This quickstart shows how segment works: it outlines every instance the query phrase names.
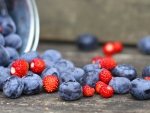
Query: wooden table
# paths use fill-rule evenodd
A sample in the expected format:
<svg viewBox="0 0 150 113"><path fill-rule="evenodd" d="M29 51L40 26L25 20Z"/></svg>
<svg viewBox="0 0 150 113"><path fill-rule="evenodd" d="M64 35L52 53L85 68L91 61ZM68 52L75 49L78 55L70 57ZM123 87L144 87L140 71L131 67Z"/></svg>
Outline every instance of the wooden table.
<svg viewBox="0 0 150 113"><path fill-rule="evenodd" d="M0 92L0 112L5 113L31 113L29 112L36 113L96 113L100 112L109 113L126 113L124 112L132 113L136 113L149 112L150 108L150 100L146 100L142 101L136 100L129 94L124 94L120 95L116 94L111 98L105 99L107 98L102 98L99 94L95 94L94 96L89 98L83 97L81 99L74 101L65 101L60 98L57 92L53 93L47 93L43 91L42 92L36 95L31 96L21 95L22 96L16 99L11 99L4 96L2 92ZM55 49L61 52L63 58L70 60L74 63L76 67L82 67L86 64L91 63L91 59L95 56L97 55L104 56L102 52L101 46L96 50L95 51L87 52L80 51L74 43L61 43L47 42L43 42L41 41L38 46L37 50L41 55L45 50L50 49ZM114 57L118 64L124 63L133 65L137 71L138 77L142 77L141 76L142 71L145 66L150 65L150 56L142 54L138 51L136 47L126 47L126 45L122 53L114 55Z"/></svg>

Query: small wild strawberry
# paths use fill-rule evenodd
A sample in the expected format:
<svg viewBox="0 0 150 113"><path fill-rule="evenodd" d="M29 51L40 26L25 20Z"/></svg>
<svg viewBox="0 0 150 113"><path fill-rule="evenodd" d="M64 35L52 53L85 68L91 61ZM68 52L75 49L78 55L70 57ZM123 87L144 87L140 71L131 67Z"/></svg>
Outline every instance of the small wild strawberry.
<svg viewBox="0 0 150 113"><path fill-rule="evenodd" d="M43 59L39 58L34 58L36 59L31 60L30 65L30 70L35 73L39 74L43 73L42 72L45 68L45 61L44 63Z"/></svg>
<svg viewBox="0 0 150 113"><path fill-rule="evenodd" d="M95 89L87 85L83 86L83 95L89 97L93 96L95 92Z"/></svg>
<svg viewBox="0 0 150 113"><path fill-rule="evenodd" d="M59 80L56 76L52 75L48 75L44 77L43 80L43 86L46 92L52 93L53 92L57 90L58 90L59 84Z"/></svg>
<svg viewBox="0 0 150 113"><path fill-rule="evenodd" d="M26 75L27 75L29 67L29 65L27 61L23 59L19 59L15 61L11 64L10 69L10 73L11 75L15 75L21 77L22 77Z"/></svg>

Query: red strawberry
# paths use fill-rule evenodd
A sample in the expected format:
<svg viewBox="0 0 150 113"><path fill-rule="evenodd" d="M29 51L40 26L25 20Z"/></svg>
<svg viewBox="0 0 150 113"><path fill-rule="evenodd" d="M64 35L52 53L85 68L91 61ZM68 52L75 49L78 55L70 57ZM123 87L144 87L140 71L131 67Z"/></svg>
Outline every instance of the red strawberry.
<svg viewBox="0 0 150 113"><path fill-rule="evenodd" d="M113 93L114 95L114 90L111 86L107 85L105 86L103 86L101 87L99 92L101 96L105 98L109 98L112 97Z"/></svg>
<svg viewBox="0 0 150 113"><path fill-rule="evenodd" d="M150 80L150 76L145 76L144 79L149 80Z"/></svg>
<svg viewBox="0 0 150 113"><path fill-rule="evenodd" d="M102 57L101 56L97 56L92 59L92 64L94 64L98 61L102 59Z"/></svg>
<svg viewBox="0 0 150 113"><path fill-rule="evenodd" d="M113 42L114 48L115 48L115 52L118 53L122 51L123 50L123 46L121 42L115 41L117 42Z"/></svg>
<svg viewBox="0 0 150 113"><path fill-rule="evenodd" d="M101 81L107 84L109 83L113 76L112 76L111 72L106 69L104 69L99 73L99 77Z"/></svg>
<svg viewBox="0 0 150 113"><path fill-rule="evenodd" d="M29 67L29 65L27 61L22 59L19 59L15 61L11 64L10 69L10 71L11 75L15 75L21 77L25 76L26 75L27 75Z"/></svg>
<svg viewBox="0 0 150 113"><path fill-rule="evenodd" d="M111 71L113 68L114 70L114 68L117 64L115 60L111 57L105 57L102 59L101 60L99 64L99 67L102 68L103 68L107 69Z"/></svg>
<svg viewBox="0 0 150 113"><path fill-rule="evenodd" d="M83 95L89 97L93 96L95 92L95 89L87 85L83 86Z"/></svg>
<svg viewBox="0 0 150 113"><path fill-rule="evenodd" d="M95 90L98 94L100 89L102 86L108 85L101 81L98 81L95 86Z"/></svg>
<svg viewBox="0 0 150 113"><path fill-rule="evenodd" d="M109 42L105 43L102 49L104 54L109 55L113 55L115 53L115 49L113 43L112 42Z"/></svg>
<svg viewBox="0 0 150 113"><path fill-rule="evenodd" d="M45 68L45 62L40 58L37 58L33 59L30 63L30 70L35 73L39 74L42 73L42 72Z"/></svg>
<svg viewBox="0 0 150 113"><path fill-rule="evenodd" d="M46 92L52 93L53 92L57 90L58 90L59 84L59 80L56 76L52 75L48 75L44 77L42 83L43 81L43 86Z"/></svg>

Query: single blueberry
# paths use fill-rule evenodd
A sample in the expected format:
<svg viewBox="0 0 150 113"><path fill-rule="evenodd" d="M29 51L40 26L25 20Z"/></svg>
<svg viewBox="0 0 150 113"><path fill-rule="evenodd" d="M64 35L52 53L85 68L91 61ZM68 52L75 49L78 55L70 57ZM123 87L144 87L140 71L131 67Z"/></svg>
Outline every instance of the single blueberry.
<svg viewBox="0 0 150 113"><path fill-rule="evenodd" d="M18 59L19 59L20 56L19 55L18 51L15 49L11 47L5 47L8 52L9 52L10 56L9 64Z"/></svg>
<svg viewBox="0 0 150 113"><path fill-rule="evenodd" d="M6 68L2 66L0 66L0 90L2 90L3 86L4 83L7 78L11 76L10 73L10 69L8 68Z"/></svg>
<svg viewBox="0 0 150 113"><path fill-rule="evenodd" d="M55 68L45 68L41 74L41 78L43 79L45 77L49 75L55 75L55 76L59 77L60 75L59 71Z"/></svg>
<svg viewBox="0 0 150 113"><path fill-rule="evenodd" d="M29 95L31 95L39 93L42 89L42 80L40 76L36 74L29 74L31 75L27 75L22 78L23 83L24 81L24 86L23 93Z"/></svg>
<svg viewBox="0 0 150 113"><path fill-rule="evenodd" d="M76 82L76 80L70 73L64 72L60 74L59 79L59 84L61 84L65 82Z"/></svg>
<svg viewBox="0 0 150 113"><path fill-rule="evenodd" d="M16 34L12 33L8 35L5 37L5 44L6 48L8 45L8 47L12 47L16 49L19 49L22 45L22 40L20 36Z"/></svg>
<svg viewBox="0 0 150 113"><path fill-rule="evenodd" d="M76 80L76 81L80 83L80 80L81 78L84 74L85 73L83 69L78 67L73 67L75 68L70 68L65 72L67 72L71 75L69 76L73 76Z"/></svg>
<svg viewBox="0 0 150 113"><path fill-rule="evenodd" d="M48 50L46 50L41 56L42 59L45 60L43 59L48 59L54 63L55 63L62 59L62 57L61 53L56 50L50 49Z"/></svg>
<svg viewBox="0 0 150 113"><path fill-rule="evenodd" d="M10 60L10 56L9 52L5 49L6 48L0 45L0 66L7 66L8 65Z"/></svg>
<svg viewBox="0 0 150 113"><path fill-rule="evenodd" d="M80 82L82 86L87 85L88 85L94 88L96 84L99 80L99 72L95 70L86 72L85 73L80 80Z"/></svg>
<svg viewBox="0 0 150 113"><path fill-rule="evenodd" d="M58 93L60 97L64 100L71 101L79 99L82 95L82 86L77 82L63 82L59 87Z"/></svg>
<svg viewBox="0 0 150 113"><path fill-rule="evenodd" d="M43 59L44 63L45 61L46 68L56 68L54 63L48 59Z"/></svg>
<svg viewBox="0 0 150 113"><path fill-rule="evenodd" d="M141 100L149 99L150 97L150 81L142 78L137 78L132 81L131 82L130 94L136 99Z"/></svg>
<svg viewBox="0 0 150 113"><path fill-rule="evenodd" d="M70 68L73 68L74 66L73 62L69 61L71 60L62 59L57 63L55 65L56 67L60 73L65 72Z"/></svg>
<svg viewBox="0 0 150 113"><path fill-rule="evenodd" d="M113 76L116 77L125 77L129 79L130 80L132 80L136 78L137 74L135 69L132 65L124 64L120 64L118 65L111 71Z"/></svg>
<svg viewBox="0 0 150 113"><path fill-rule="evenodd" d="M20 58L26 60L29 64L31 61L32 60L36 58L40 58L40 56L38 52L36 51L31 50L31 51L28 52L21 55Z"/></svg>
<svg viewBox="0 0 150 113"><path fill-rule="evenodd" d="M13 20L10 15L0 15L0 25L2 28L2 33L4 36L8 35L12 33L15 33L16 31L16 26Z"/></svg>
<svg viewBox="0 0 150 113"><path fill-rule="evenodd" d="M143 70L142 73L142 77L149 76L150 76L150 66L146 66Z"/></svg>
<svg viewBox="0 0 150 113"><path fill-rule="evenodd" d="M137 46L139 50L140 51L145 54L150 54L150 36L146 36L144 37L143 37L138 41Z"/></svg>
<svg viewBox="0 0 150 113"><path fill-rule="evenodd" d="M115 93L121 94L128 93L131 87L131 83L129 79L124 77L115 77L111 79L109 83L109 85L113 87Z"/></svg>
<svg viewBox="0 0 150 113"><path fill-rule="evenodd" d="M90 51L96 49L98 46L98 41L97 37L91 34L82 34L78 36L77 39L76 43L77 43L78 48L84 51Z"/></svg>
<svg viewBox="0 0 150 113"><path fill-rule="evenodd" d="M3 92L7 97L11 98L15 98L19 97L22 93L24 88L24 83L21 78L20 78L16 76L10 76L12 77L8 77L4 83L3 90Z"/></svg>

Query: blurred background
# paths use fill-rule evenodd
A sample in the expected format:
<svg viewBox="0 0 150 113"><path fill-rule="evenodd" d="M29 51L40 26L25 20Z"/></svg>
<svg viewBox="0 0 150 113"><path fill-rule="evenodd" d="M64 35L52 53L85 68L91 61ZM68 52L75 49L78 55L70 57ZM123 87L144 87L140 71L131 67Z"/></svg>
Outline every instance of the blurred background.
<svg viewBox="0 0 150 113"><path fill-rule="evenodd" d="M91 33L97 36L100 43L104 43L108 41L116 41L116 40L128 45L135 45L137 42L141 37L149 35L150 27L149 23L150 23L149 19L150 17L150 0L36 0L36 3L38 8L40 20L40 40L58 41L69 42L74 42L79 34L86 33Z"/></svg>

